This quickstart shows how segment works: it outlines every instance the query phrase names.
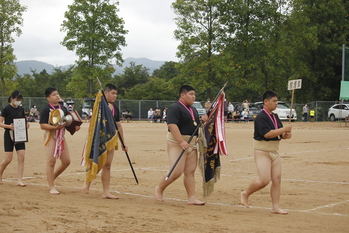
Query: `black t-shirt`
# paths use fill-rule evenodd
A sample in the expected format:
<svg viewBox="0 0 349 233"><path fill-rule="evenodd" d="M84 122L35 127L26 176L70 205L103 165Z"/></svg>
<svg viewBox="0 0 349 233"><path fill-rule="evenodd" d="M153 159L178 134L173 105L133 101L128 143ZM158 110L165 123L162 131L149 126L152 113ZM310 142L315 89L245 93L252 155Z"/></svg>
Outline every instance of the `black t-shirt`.
<svg viewBox="0 0 349 233"><path fill-rule="evenodd" d="M17 108L14 107L9 104L10 105L5 106L2 110L1 115L2 116L5 118L5 124L9 125L13 123L13 120L14 118L25 117L24 108L22 106L18 106ZM10 130L8 129L6 128L6 130Z"/></svg>
<svg viewBox="0 0 349 233"><path fill-rule="evenodd" d="M44 106L41 111L40 118L40 124L49 124L49 115L51 114L49 114L51 110L51 108L50 104L48 104ZM62 105L60 104L56 106L55 107L54 105L55 109L59 109L59 105L61 105L60 106L64 113L64 115L67 115L68 114L68 110Z"/></svg>
<svg viewBox="0 0 349 233"><path fill-rule="evenodd" d="M262 141L260 140L271 141L275 141L280 140L279 137L271 138L265 138L264 135L268 133L270 130L274 130L276 128L275 127L272 121L268 115L263 111L261 111L257 116L254 122L254 139L257 140ZM279 118L278 119L278 115L273 113L273 114L276 118L278 124L278 128L282 128L283 126Z"/></svg>
<svg viewBox="0 0 349 233"><path fill-rule="evenodd" d="M167 116L167 124L176 124L178 127L182 135L192 135L194 132L197 126L194 125L192 117L189 111L183 106L178 102L174 104L168 109ZM199 116L197 111L194 107L190 106L189 107L193 110L195 121L198 125L199 123ZM199 135L197 131L195 135Z"/></svg>

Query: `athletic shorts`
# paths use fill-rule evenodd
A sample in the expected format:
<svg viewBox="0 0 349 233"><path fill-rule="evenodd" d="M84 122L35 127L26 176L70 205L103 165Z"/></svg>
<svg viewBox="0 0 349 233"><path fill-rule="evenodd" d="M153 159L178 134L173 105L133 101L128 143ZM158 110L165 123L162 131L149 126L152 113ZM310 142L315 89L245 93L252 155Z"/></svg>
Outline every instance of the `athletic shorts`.
<svg viewBox="0 0 349 233"><path fill-rule="evenodd" d="M279 141L268 141L260 140L262 141L256 140L254 140L254 149L263 151L268 152L270 157L271 161L274 161L278 156L279 158Z"/></svg>
<svg viewBox="0 0 349 233"><path fill-rule="evenodd" d="M5 130L4 135L4 146L5 152L13 152L14 146L16 150L16 151L21 150L25 150L25 143L17 143L15 144L12 139L10 135L10 130Z"/></svg>

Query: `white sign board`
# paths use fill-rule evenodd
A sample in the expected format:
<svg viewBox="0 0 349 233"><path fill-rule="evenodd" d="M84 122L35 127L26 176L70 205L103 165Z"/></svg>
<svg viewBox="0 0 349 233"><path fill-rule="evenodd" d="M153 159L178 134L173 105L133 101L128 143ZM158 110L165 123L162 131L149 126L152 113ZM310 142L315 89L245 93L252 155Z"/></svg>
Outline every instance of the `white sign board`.
<svg viewBox="0 0 349 233"><path fill-rule="evenodd" d="M26 124L26 118L24 117L20 117L22 118L14 118L13 121L14 130L13 131L13 142L16 143L28 142L28 136Z"/></svg>
<svg viewBox="0 0 349 233"><path fill-rule="evenodd" d="M302 83L302 79L297 79L293 80L289 80L288 83L288 90L290 90L301 89Z"/></svg>

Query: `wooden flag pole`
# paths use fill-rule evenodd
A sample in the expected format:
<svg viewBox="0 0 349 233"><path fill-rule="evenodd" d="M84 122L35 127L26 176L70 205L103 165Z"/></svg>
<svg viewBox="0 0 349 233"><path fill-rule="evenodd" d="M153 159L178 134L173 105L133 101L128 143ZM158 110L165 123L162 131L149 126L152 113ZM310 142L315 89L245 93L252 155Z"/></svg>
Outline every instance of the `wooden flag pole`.
<svg viewBox="0 0 349 233"><path fill-rule="evenodd" d="M131 161L127 151L125 151L125 154L129 163L131 169L137 184L139 184L138 179L135 172ZM118 129L116 122L113 120L116 130L118 133L119 139L122 145L122 148L126 148L122 137L120 131ZM99 84L101 88L101 90L100 90L102 94L104 99L107 101L103 91L102 86L100 80L96 77Z"/></svg>
<svg viewBox="0 0 349 233"><path fill-rule="evenodd" d="M182 151L175 162L168 174L165 178L165 180L168 180L173 171L177 165L179 161L183 155L185 151L184 148ZM210 111L213 107L216 101L220 95L224 90L224 89L228 82L226 82L219 92L209 108L206 113L208 115ZM187 143L189 144L201 125L203 125L202 124L201 120L193 133L189 139Z"/></svg>
<svg viewBox="0 0 349 233"><path fill-rule="evenodd" d="M292 92L291 104L290 108L289 121L289 125L291 122L293 108L294 94L295 89L293 89Z"/></svg>

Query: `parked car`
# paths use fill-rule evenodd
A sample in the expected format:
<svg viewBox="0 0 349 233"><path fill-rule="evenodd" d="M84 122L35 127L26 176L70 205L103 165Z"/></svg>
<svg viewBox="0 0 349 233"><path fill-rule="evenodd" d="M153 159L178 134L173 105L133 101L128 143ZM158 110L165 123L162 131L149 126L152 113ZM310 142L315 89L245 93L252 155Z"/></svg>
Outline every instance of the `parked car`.
<svg viewBox="0 0 349 233"><path fill-rule="evenodd" d="M249 115L251 120L254 120L261 111L263 107L263 105L259 105L251 103L249 107Z"/></svg>
<svg viewBox="0 0 349 233"><path fill-rule="evenodd" d="M203 108L200 102L197 101L196 100L192 106L195 107L198 112L200 117L206 113L206 112L205 108Z"/></svg>
<svg viewBox="0 0 349 233"><path fill-rule="evenodd" d="M332 121L334 121L340 119L344 119L344 118L349 116L349 104L334 104L333 106L328 109L328 118Z"/></svg>
<svg viewBox="0 0 349 233"><path fill-rule="evenodd" d="M278 105L276 109L272 112L278 114L279 119L282 120L289 120L290 118L290 107L287 103L282 101L278 101ZM297 120L297 114L295 109L293 107L292 112L291 120L292 122ZM260 107L261 110L263 107L263 102L257 102L254 104Z"/></svg>
<svg viewBox="0 0 349 233"><path fill-rule="evenodd" d="M95 97L89 97L85 98L81 107L82 111L81 116L82 118L91 117L90 114L90 109L92 109L95 101Z"/></svg>

